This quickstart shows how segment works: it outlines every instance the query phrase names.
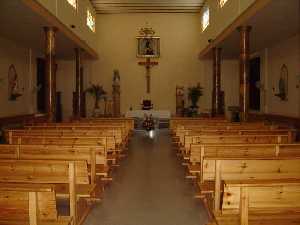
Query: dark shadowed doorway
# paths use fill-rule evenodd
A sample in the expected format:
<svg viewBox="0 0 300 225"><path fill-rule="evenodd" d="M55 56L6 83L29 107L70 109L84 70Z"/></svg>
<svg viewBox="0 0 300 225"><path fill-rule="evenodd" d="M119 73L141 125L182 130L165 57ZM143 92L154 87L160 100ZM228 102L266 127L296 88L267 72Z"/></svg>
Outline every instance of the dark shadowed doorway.
<svg viewBox="0 0 300 225"><path fill-rule="evenodd" d="M249 104L250 110L260 111L260 59L259 57L255 57L250 60L250 69L249 67L250 73L250 77L249 75L250 83L250 87L249 100Z"/></svg>

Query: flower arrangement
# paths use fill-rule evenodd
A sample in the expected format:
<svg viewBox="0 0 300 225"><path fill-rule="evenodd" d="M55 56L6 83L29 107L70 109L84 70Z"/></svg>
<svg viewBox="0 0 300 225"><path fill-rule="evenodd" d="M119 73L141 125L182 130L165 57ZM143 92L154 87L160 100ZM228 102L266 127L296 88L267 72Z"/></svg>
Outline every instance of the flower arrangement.
<svg viewBox="0 0 300 225"><path fill-rule="evenodd" d="M198 108L197 104L199 100L200 96L204 95L203 94L203 89L198 82L197 86L195 86L188 88L188 97L190 101L191 99L192 106L191 104L191 108Z"/></svg>

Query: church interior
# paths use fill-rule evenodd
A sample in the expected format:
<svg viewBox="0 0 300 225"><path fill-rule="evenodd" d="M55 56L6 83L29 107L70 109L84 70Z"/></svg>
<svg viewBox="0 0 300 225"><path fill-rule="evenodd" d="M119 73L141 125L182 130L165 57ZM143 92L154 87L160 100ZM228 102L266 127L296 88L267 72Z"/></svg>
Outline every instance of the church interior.
<svg viewBox="0 0 300 225"><path fill-rule="evenodd" d="M0 225L264 225L300 225L300 84L300 0L0 0Z"/></svg>

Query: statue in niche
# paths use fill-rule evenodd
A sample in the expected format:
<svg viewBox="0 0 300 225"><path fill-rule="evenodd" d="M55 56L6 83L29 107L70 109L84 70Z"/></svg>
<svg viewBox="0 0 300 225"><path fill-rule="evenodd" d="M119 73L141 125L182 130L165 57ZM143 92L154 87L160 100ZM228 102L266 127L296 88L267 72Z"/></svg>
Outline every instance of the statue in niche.
<svg viewBox="0 0 300 225"><path fill-rule="evenodd" d="M121 115L120 110L120 77L119 70L115 69L113 72L113 82L112 89L113 87L112 96L113 112L113 116L115 117L119 117Z"/></svg>
<svg viewBox="0 0 300 225"><path fill-rule="evenodd" d="M10 65L8 73L8 97L10 101L14 101L17 100L18 97L22 96L22 94L20 90L19 91L19 86L18 75L16 71L14 64Z"/></svg>
<svg viewBox="0 0 300 225"><path fill-rule="evenodd" d="M113 85L119 85L120 83L120 77L119 70L115 69L113 72Z"/></svg>
<svg viewBox="0 0 300 225"><path fill-rule="evenodd" d="M287 101L288 89L288 70L286 65L284 63L281 68L279 81L278 82L278 91L280 91L276 94L274 95L280 98L280 100L285 101Z"/></svg>

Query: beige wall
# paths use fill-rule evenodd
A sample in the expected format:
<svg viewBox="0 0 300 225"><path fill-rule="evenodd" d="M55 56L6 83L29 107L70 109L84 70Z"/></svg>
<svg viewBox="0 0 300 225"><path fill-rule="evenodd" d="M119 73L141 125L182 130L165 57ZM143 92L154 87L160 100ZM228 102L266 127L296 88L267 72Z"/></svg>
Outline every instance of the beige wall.
<svg viewBox="0 0 300 225"><path fill-rule="evenodd" d="M273 46L269 48L264 50L264 54L262 54L262 59L266 62L264 74L262 73L265 79L264 88L265 86L265 113L276 114L299 117L300 115L300 104L299 100L300 96L299 88L300 82L300 45L299 38L300 38L299 34L292 37L282 41ZM282 101L277 97L273 95L278 92L278 81L280 77L280 69L283 64L287 65L288 71L288 85L289 89L288 96L288 101ZM276 88L274 93L273 88Z"/></svg>
<svg viewBox="0 0 300 225"><path fill-rule="evenodd" d="M97 15L97 38L98 52L100 56L100 60L92 62L91 69L91 73L87 74L89 82L102 84L110 94L114 69L119 69L121 78L121 110L124 114L131 106L135 109L140 109L140 104L143 98L147 98L146 87L145 68L137 64L143 59L136 59L136 37L140 28L145 26L147 21L161 38L161 57L158 59L159 65L154 67L151 71L151 92L150 96L156 109L169 109L175 112L175 91L176 85L195 85L198 81L203 85L204 78L202 62L197 59L200 45L200 25L199 14L115 14L111 15Z"/></svg>
<svg viewBox="0 0 300 225"><path fill-rule="evenodd" d="M36 110L36 95L33 90L36 84L36 62L35 64L36 55L30 48L26 48L19 45L9 40L0 37L0 81L0 117L4 117L18 115L34 113ZM8 101L8 72L9 68L13 63L15 67L18 75L18 83L19 87L24 94L15 101Z"/></svg>
<svg viewBox="0 0 300 225"><path fill-rule="evenodd" d="M199 82L204 88L204 96L201 97L199 104L201 112L206 112L211 109L212 61L208 60L199 61L197 57L198 50L200 45L199 38L201 34L199 18L198 14L115 14L111 15L98 15L98 21L97 25L98 35L97 42L100 59L96 61L85 62L85 88L91 83L97 83L102 84L111 97L113 69L119 69L121 77L121 110L123 114L132 106L133 109L141 109L140 104L143 98L149 97L153 102L155 109L175 111L175 93L176 85L184 85L186 88ZM151 72L151 92L150 97L146 93L146 87L145 68L137 64L141 59L136 59L136 37L140 28L144 26L147 21L152 26L161 37L161 58L158 59L159 65L154 67ZM74 61L58 61L59 67L57 77L58 90L62 91L63 109L64 118L66 119L72 115L72 92L75 88L74 67ZM225 107L238 104L238 60L223 60L222 65L222 88L225 92ZM87 103L88 113L90 116L93 106L93 99L87 95Z"/></svg>
<svg viewBox="0 0 300 225"><path fill-rule="evenodd" d="M70 116L71 118L73 110L72 107L73 95L73 91L75 91L75 61L68 61L61 60L57 61L58 66L57 71L57 91L61 92L62 110L63 117L66 121Z"/></svg>

